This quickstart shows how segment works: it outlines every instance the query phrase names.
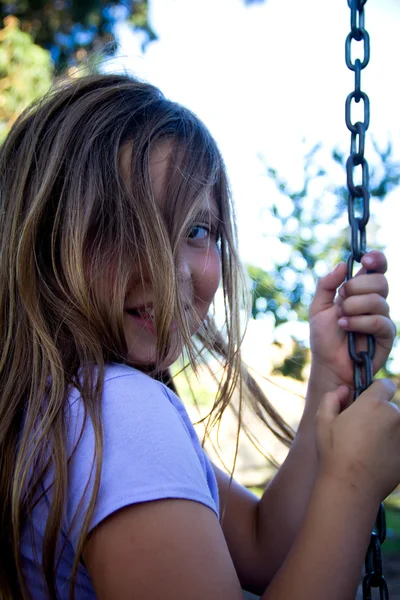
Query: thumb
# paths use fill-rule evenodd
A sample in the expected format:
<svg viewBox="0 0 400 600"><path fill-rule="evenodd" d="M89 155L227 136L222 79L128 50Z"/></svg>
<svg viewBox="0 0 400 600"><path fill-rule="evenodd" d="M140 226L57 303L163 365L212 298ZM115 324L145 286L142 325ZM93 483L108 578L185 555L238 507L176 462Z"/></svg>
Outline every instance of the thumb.
<svg viewBox="0 0 400 600"><path fill-rule="evenodd" d="M322 400L316 416L316 438L318 450L320 452L327 448L330 444L333 421L338 417L344 406L348 397L349 390L345 385L341 385L337 390L325 394Z"/></svg>
<svg viewBox="0 0 400 600"><path fill-rule="evenodd" d="M347 268L345 263L341 262L327 275L319 280L317 286L313 301L312 302L310 308L310 318L317 314L330 307L334 301L337 289L345 280L347 272Z"/></svg>
<svg viewBox="0 0 400 600"><path fill-rule="evenodd" d="M349 390L347 386L341 385L334 391L325 394L321 402L318 412L318 418L330 422L334 420L342 411L346 407L349 394Z"/></svg>

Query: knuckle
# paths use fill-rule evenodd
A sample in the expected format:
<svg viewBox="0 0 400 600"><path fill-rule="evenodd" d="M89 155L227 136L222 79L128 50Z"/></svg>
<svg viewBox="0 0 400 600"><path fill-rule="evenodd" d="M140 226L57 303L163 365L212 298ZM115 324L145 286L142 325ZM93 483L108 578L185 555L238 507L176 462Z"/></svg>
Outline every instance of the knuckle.
<svg viewBox="0 0 400 600"><path fill-rule="evenodd" d="M382 297L379 293L375 292L372 296L371 298L369 310L385 316L387 316L389 311L389 307L384 297Z"/></svg>
<svg viewBox="0 0 400 600"><path fill-rule="evenodd" d="M377 315L374 317L375 321L375 327L377 335L379 335L384 338L392 338L394 334L392 323L388 317L380 315Z"/></svg>
<svg viewBox="0 0 400 600"><path fill-rule="evenodd" d="M386 300L382 299L381 302L382 311L384 315L384 316L389 317L390 309L390 308Z"/></svg>
<svg viewBox="0 0 400 600"><path fill-rule="evenodd" d="M374 306L378 307L387 304L385 299L378 293L380 292L373 292L373 293L371 296L371 303Z"/></svg>
<svg viewBox="0 0 400 600"><path fill-rule="evenodd" d="M379 334L383 337L391 337L395 335L396 329L393 322L388 317L383 315L378 314L371 316L370 324L371 328L375 334Z"/></svg>
<svg viewBox="0 0 400 600"><path fill-rule="evenodd" d="M396 334L396 327L389 317L383 316L376 316L378 322L377 327L380 334L384 337L394 338Z"/></svg>
<svg viewBox="0 0 400 600"><path fill-rule="evenodd" d="M397 333L397 329L395 324L392 320L388 318L388 332L390 339L394 340L396 337Z"/></svg>
<svg viewBox="0 0 400 600"><path fill-rule="evenodd" d="M387 278L382 274L378 276L378 293L385 298L387 297L389 289Z"/></svg>
<svg viewBox="0 0 400 600"><path fill-rule="evenodd" d="M375 331L377 332L383 328L382 317L379 315L374 315L373 318L372 325Z"/></svg>

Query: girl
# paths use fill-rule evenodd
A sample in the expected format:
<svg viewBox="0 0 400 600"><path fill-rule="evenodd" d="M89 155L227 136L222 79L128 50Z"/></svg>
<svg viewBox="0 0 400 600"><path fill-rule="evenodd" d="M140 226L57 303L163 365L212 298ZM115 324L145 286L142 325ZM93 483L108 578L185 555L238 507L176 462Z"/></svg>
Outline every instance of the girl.
<svg viewBox="0 0 400 600"><path fill-rule="evenodd" d="M243 588L262 594L264 600L353 598L378 504L400 480L400 413L389 401L394 391L390 381L375 382L359 401L342 413L351 394L352 368L347 352L346 329L376 334L375 372L383 365L393 343L394 329L388 313L385 257L377 252L364 256L362 273L336 291L346 277L343 263L319 283L311 311L312 370L304 415L289 456L260 501L208 461L174 388L168 369L184 349L193 368L206 361L206 351L222 361L222 378L212 415L214 423L220 418L235 390L261 413L260 403L269 414L269 426L280 439L290 442L290 430L269 404L241 364L239 310L246 297L236 249L235 226L222 159L210 134L191 112L165 99L156 88L121 75L89 76L64 85L19 119L1 152L0 269L0 457L1 491L0 597L4 600L52 598L240 600ZM223 334L215 326L211 306L221 279L226 304Z"/></svg>

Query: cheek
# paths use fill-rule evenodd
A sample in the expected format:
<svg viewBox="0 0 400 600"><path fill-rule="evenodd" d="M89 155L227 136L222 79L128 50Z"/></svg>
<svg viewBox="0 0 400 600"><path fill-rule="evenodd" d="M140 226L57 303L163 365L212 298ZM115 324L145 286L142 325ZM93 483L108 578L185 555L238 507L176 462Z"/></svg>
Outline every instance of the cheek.
<svg viewBox="0 0 400 600"><path fill-rule="evenodd" d="M207 310L213 299L215 294L219 286L221 277L221 266L220 255L217 247L209 249L196 270L196 275L193 279L194 290L196 297L204 306Z"/></svg>

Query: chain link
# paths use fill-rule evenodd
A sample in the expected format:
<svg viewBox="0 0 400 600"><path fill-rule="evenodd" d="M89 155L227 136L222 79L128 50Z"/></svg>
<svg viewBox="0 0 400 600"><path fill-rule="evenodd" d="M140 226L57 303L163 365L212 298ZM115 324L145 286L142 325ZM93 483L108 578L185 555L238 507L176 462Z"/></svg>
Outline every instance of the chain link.
<svg viewBox="0 0 400 600"><path fill-rule="evenodd" d="M351 251L347 264L347 280L353 277L355 262L359 263L366 252L366 228L370 215L369 170L367 161L364 156L365 144L365 134L369 126L370 118L370 105L368 95L361 90L361 71L368 65L370 57L370 42L369 35L365 28L365 15L364 8L367 0L347 0L351 15L350 22L351 30L346 39L345 48L345 59L347 67L354 72L354 90L347 97L345 105L345 123L351 134L350 154L346 163L347 186L349 191L348 204L348 214L351 233ZM372 600L372 592L374 588L378 590L380 600L389 600L388 588L383 574L381 548L386 536L386 523L383 503L381 504L365 559L365 575L363 579L363 600ZM354 400L373 382L372 362L375 351L375 338L371 335L367 335L367 350L357 351L357 336L353 331L348 334L349 353L354 365ZM352 122L352 105L363 103L363 121ZM362 60L358 59L352 60L352 47L355 42L363 44ZM361 172L361 183L355 183L356 168Z"/></svg>

